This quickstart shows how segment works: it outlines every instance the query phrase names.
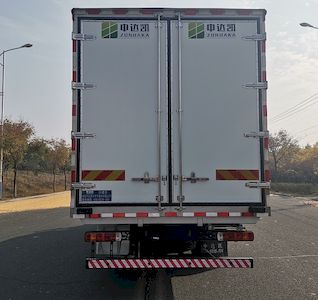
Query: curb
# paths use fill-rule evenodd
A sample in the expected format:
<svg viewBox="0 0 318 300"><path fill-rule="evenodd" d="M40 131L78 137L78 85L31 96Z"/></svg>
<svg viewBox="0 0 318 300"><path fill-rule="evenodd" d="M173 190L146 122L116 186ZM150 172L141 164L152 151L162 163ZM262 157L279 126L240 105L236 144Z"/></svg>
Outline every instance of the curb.
<svg viewBox="0 0 318 300"><path fill-rule="evenodd" d="M62 195L60 194L70 193L70 191L62 191L64 192L59 192L47 194L43 194L32 196L16 198L8 199L4 200L0 200L0 203L4 203L20 201L35 199L40 198L44 198L48 197Z"/></svg>
<svg viewBox="0 0 318 300"><path fill-rule="evenodd" d="M276 192L272 192L271 195L283 196L287 197L291 197L300 199L304 200L308 200L316 202L318 202L318 198L316 199L314 199L309 196L305 197L306 196L299 196L291 194L288 194Z"/></svg>

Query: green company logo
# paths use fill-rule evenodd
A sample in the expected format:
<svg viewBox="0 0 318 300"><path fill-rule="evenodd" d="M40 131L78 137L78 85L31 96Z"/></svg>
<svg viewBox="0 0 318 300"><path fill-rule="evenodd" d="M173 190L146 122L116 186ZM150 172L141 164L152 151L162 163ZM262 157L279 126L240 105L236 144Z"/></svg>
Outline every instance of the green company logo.
<svg viewBox="0 0 318 300"><path fill-rule="evenodd" d="M102 25L102 38L117 38L118 36L118 24L114 22L110 22L110 21L108 22L103 22Z"/></svg>
<svg viewBox="0 0 318 300"><path fill-rule="evenodd" d="M191 39L203 39L204 37L204 23L200 22L190 22L188 25L188 37Z"/></svg>

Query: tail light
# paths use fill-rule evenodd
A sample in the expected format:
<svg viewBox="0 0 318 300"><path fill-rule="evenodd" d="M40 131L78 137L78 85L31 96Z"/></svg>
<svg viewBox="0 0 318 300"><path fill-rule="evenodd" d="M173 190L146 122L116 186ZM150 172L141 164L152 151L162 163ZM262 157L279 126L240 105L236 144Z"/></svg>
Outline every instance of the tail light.
<svg viewBox="0 0 318 300"><path fill-rule="evenodd" d="M218 232L217 237L218 241L253 241L254 239L254 233L250 231L229 231L225 232Z"/></svg>
<svg viewBox="0 0 318 300"><path fill-rule="evenodd" d="M122 236L121 232L86 232L84 237L86 242L103 242L120 241L122 240Z"/></svg>

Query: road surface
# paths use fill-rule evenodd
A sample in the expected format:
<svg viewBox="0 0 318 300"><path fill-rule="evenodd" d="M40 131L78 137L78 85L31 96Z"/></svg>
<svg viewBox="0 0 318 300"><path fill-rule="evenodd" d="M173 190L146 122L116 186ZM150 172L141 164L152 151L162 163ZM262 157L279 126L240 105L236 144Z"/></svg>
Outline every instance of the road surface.
<svg viewBox="0 0 318 300"><path fill-rule="evenodd" d="M300 198L295 198L272 196L269 203L272 208L272 216L263 218L258 224L251 227L255 234L255 241L232 243L229 250L231 256L251 256L255 258L255 268L245 270L239 269L215 270L187 276L168 276L163 272L156 274L142 274L135 275L130 272L123 277L114 272L106 270L85 270L84 265L84 258L89 252L89 246L83 242L83 233L90 228L79 223L69 219L68 193L61 194L44 198L24 199L20 201L8 201L0 203L0 299L144 299L146 290L149 299L298 299L318 299L318 209L313 202L308 202Z"/></svg>

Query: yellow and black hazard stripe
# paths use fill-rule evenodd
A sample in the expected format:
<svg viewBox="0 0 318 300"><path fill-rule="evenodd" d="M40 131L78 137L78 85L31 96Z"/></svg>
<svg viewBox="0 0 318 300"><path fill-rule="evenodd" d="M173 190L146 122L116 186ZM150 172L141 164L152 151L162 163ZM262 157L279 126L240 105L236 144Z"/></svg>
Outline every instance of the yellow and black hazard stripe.
<svg viewBox="0 0 318 300"><path fill-rule="evenodd" d="M225 169L221 170L216 170L216 180L259 180L259 170L232 170Z"/></svg>
<svg viewBox="0 0 318 300"><path fill-rule="evenodd" d="M82 180L85 181L124 181L125 179L125 170L83 170L82 173Z"/></svg>

